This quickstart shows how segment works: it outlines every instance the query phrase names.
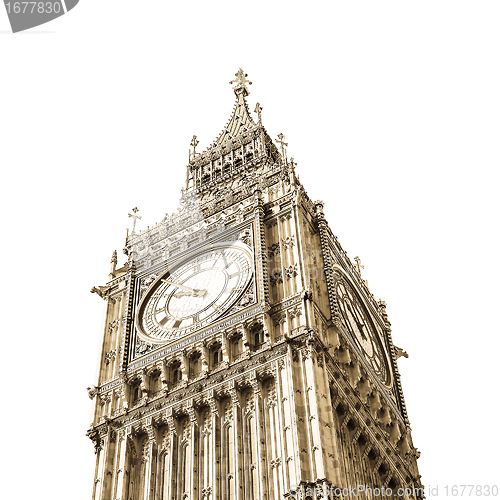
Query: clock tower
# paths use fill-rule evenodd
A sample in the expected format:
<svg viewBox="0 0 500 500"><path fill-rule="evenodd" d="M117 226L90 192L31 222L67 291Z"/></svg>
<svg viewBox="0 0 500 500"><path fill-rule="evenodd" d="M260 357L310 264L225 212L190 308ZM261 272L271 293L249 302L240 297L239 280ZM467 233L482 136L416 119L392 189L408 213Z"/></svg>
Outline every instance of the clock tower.
<svg viewBox="0 0 500 500"><path fill-rule="evenodd" d="M93 420L88 432L96 453L92 500L276 500L284 498L357 497L364 498L423 498L416 460L420 453L414 448L396 361L404 352L393 345L385 302L376 300L361 277L359 260L352 262L325 220L322 201L311 201L296 175L294 159L288 159L283 134L273 141L262 124L259 103L252 118L247 105L248 77L240 68L233 82L236 101L228 123L214 142L203 153L196 152L197 140L194 136L178 211L147 230L136 232L137 208L132 215L134 227L123 248L128 261L118 269L115 251L107 284L91 289L105 301L105 323L101 335L97 381L88 390L93 406Z"/></svg>

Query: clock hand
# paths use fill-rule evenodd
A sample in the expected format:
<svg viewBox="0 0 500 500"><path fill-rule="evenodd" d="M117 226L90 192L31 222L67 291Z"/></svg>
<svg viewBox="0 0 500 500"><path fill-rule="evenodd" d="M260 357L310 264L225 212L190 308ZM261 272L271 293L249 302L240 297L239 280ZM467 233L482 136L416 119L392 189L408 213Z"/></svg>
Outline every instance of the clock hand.
<svg viewBox="0 0 500 500"><path fill-rule="evenodd" d="M208 293L208 291L206 290L193 289L184 285L178 284L166 279L161 280L169 284L187 292L191 296L204 298ZM178 294L182 297L183 295Z"/></svg>
<svg viewBox="0 0 500 500"><path fill-rule="evenodd" d="M364 340L366 341L367 339L366 335L364 332L364 325L363 323L359 321L357 317L354 317L354 319L357 325L358 331L363 339Z"/></svg>

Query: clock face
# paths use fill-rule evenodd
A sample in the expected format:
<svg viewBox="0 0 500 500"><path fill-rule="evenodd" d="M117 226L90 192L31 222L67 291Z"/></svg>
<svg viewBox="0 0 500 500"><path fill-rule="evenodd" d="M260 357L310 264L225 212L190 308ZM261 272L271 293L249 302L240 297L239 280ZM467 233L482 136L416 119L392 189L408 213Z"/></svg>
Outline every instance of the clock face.
<svg viewBox="0 0 500 500"><path fill-rule="evenodd" d="M140 337L145 341L158 343L173 341L216 320L236 302L249 283L253 275L251 254L244 245L234 244L213 246L210 250L200 253L162 276L156 281L142 299L138 309L137 322Z"/></svg>
<svg viewBox="0 0 500 500"><path fill-rule="evenodd" d="M336 281L336 289L339 308L345 323L352 337L370 364L373 370L380 379L386 385L390 383L390 374L384 350L380 342L378 333L365 307L349 285L343 280Z"/></svg>

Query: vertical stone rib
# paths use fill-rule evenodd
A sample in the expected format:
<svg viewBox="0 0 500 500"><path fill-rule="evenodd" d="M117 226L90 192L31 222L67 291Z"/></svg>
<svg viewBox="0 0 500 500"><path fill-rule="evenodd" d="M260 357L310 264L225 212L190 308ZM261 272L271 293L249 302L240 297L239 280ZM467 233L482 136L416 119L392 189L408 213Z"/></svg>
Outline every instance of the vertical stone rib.
<svg viewBox="0 0 500 500"><path fill-rule="evenodd" d="M316 209L316 219L318 224L321 249L323 257L324 269L330 307L332 321L336 324L339 320L339 312L336 294L333 277L332 261L328 245L327 230L327 224L324 216L323 209L324 205L322 201L318 201L315 205Z"/></svg>
<svg viewBox="0 0 500 500"><path fill-rule="evenodd" d="M387 336L391 357L391 365L395 379L395 383L397 387L400 398L401 406L401 412L405 423L408 428L410 424L402 389L401 381L395 354L394 345L392 340L392 336L391 323L389 322L386 310L386 303L379 299L378 304L381 310L381 315L385 325L385 331Z"/></svg>
<svg viewBox="0 0 500 500"><path fill-rule="evenodd" d="M120 376L126 377L129 349L133 318L132 317L133 304L134 300L135 280L136 268L133 260L127 276L128 281L126 305L125 309L126 313L125 318L125 326L123 339L121 349L119 371Z"/></svg>
<svg viewBox="0 0 500 500"><path fill-rule="evenodd" d="M267 261L267 253L264 222L264 211L262 195L260 188L255 189L256 202L257 201L255 212L256 230L258 240L256 245L257 255L257 262L260 269L260 274L258 268L260 295L265 307L269 306L269 281Z"/></svg>

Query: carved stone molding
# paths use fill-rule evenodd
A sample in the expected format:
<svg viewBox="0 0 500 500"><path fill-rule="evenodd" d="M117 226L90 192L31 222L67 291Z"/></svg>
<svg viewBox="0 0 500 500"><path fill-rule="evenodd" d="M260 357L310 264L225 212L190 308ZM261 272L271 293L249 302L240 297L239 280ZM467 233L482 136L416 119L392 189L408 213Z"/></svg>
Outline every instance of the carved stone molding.
<svg viewBox="0 0 500 500"><path fill-rule="evenodd" d="M297 264L293 264L295 265L291 265L287 268L285 268L285 273L286 277L288 280L296 276L297 276L298 273Z"/></svg>

